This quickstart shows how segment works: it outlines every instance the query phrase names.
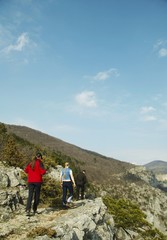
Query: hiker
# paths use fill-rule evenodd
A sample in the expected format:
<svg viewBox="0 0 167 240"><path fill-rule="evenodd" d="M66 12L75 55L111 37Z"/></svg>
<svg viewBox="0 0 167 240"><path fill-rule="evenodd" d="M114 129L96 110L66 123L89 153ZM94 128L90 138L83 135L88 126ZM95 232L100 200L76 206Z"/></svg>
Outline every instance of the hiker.
<svg viewBox="0 0 167 240"><path fill-rule="evenodd" d="M26 215L29 216L31 211L32 200L34 200L33 205L33 211L34 215L37 211L37 208L39 203L40 197L40 193L42 181L42 177L46 172L46 171L42 162L42 155L41 153L37 153L36 157L34 157L30 163L26 166L24 170L28 175L28 189L29 189L27 202L26 211Z"/></svg>
<svg viewBox="0 0 167 240"><path fill-rule="evenodd" d="M65 168L62 169L60 176L60 180L63 192L62 201L63 208L68 208L70 205L71 201L73 197L73 185L75 188L75 182L72 170L69 168L69 164L67 161L65 164ZM69 196L67 199L67 191L69 191Z"/></svg>
<svg viewBox="0 0 167 240"><path fill-rule="evenodd" d="M76 200L79 200L80 196L81 193L81 199L84 199L85 185L87 183L86 172L84 169L83 171L81 171L77 174L76 179Z"/></svg>

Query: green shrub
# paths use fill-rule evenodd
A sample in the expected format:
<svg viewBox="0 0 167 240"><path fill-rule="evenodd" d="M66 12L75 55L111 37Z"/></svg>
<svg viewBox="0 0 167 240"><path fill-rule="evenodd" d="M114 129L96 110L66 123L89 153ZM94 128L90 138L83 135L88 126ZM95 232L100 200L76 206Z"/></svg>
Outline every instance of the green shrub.
<svg viewBox="0 0 167 240"><path fill-rule="evenodd" d="M108 207L108 212L112 215L114 219L115 225L117 229L122 228L127 232L129 230L137 232L141 237L144 237L144 240L150 240L154 239L159 240L164 240L167 238L158 230L153 228L153 226L146 220L146 216L140 209L137 204L132 203L130 200L122 199L124 198L118 199L111 198L109 195L103 198L103 200L104 204Z"/></svg>
<svg viewBox="0 0 167 240"><path fill-rule="evenodd" d="M43 182L41 192L41 196L40 198L42 203L50 207L60 207L61 203L62 195L62 190L60 184L60 182L55 180L54 179L49 177L47 175L43 177Z"/></svg>

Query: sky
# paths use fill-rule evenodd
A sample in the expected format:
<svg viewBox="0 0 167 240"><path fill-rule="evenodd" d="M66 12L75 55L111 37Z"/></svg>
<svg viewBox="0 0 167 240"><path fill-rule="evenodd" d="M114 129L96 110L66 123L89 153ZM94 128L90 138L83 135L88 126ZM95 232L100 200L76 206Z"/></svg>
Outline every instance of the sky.
<svg viewBox="0 0 167 240"><path fill-rule="evenodd" d="M82 148L96 152L115 159L140 165L156 160L167 161L167 24L167 0L52 0L0 0L0 122L7 124L26 126L42 132Z"/></svg>

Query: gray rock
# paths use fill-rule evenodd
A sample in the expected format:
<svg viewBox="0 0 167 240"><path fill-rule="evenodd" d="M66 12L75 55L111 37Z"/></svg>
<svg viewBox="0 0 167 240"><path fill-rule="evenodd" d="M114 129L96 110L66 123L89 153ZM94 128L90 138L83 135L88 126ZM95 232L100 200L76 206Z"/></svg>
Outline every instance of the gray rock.
<svg viewBox="0 0 167 240"><path fill-rule="evenodd" d="M102 200L102 198L88 199L82 200L75 202L76 208L67 210L56 211L50 208L38 210L43 214L36 215L28 219L25 215L24 208L25 210L25 201L27 200L28 192L24 185L25 184L21 179L21 169L13 168L8 168L4 166L1 166L0 175L1 184L0 197L0 239L7 237L7 240L13 240L11 239L20 240L27 239L27 233L31 232L34 228L39 227L56 230L57 234L53 239L46 235L42 236L37 236L32 239L41 240L47 240L51 239L62 240L80 240L84 239L89 240L113 240L115 235L117 234L118 239L125 240L131 239L130 235L139 240L139 238L136 232L128 231L131 234L129 235L122 229L116 229L113 217L107 213L107 209ZM131 169L131 175L136 174L148 184L139 186L134 183L130 184L126 190L124 185L122 190L119 184L120 191L122 191L125 198L130 186L131 192L143 208L143 211L146 213L148 221L160 230L165 233L166 229L167 215L167 196L158 189L153 188L149 184L154 183L154 178L147 173L145 175L145 170L141 168L137 169ZM63 166L57 166L57 169L50 169L49 176L59 181L60 172ZM106 192L102 191L102 195L105 196ZM23 202L21 203L19 196L22 198Z"/></svg>

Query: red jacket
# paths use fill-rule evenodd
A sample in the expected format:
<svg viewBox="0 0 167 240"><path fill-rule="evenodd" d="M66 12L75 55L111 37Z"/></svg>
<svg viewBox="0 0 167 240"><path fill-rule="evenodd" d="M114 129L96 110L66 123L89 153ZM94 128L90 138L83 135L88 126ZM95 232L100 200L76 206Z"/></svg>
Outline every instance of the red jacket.
<svg viewBox="0 0 167 240"><path fill-rule="evenodd" d="M24 170L28 175L28 182L31 183L42 183L42 174L43 176L46 172L46 171L43 164L40 160L37 159L35 163L34 169L31 168L30 163L28 164Z"/></svg>

